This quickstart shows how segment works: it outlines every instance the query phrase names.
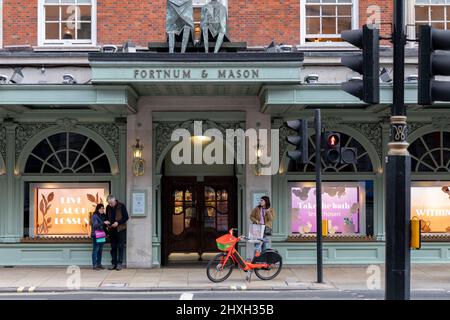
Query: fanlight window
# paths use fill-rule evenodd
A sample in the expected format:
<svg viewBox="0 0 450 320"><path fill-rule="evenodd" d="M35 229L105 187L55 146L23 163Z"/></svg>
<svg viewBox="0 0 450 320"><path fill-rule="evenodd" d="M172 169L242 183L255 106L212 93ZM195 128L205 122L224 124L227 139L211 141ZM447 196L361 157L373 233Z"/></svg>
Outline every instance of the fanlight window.
<svg viewBox="0 0 450 320"><path fill-rule="evenodd" d="M65 132L50 136L41 141L32 151L27 161L25 169L25 173L78 174L111 173L111 170L108 158L102 148L93 140L83 135L69 132Z"/></svg>
<svg viewBox="0 0 450 320"><path fill-rule="evenodd" d="M345 172L349 173L360 172L373 172L373 166L371 160L367 151L357 140L350 136L342 133L340 133L341 139L341 147L357 148L357 164L327 164L324 159L322 153L322 167L324 172ZM296 164L294 161L290 161L288 171L293 172L315 172L315 135L309 136L309 163L305 164Z"/></svg>
<svg viewBox="0 0 450 320"><path fill-rule="evenodd" d="M450 172L450 132L436 131L423 135L412 142L409 148L409 151L411 155L411 168L412 172Z"/></svg>

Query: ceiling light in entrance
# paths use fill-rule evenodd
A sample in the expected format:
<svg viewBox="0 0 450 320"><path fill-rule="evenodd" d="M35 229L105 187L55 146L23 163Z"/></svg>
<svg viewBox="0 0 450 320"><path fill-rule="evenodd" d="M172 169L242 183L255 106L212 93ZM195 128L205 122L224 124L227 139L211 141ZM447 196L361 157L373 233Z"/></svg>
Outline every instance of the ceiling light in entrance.
<svg viewBox="0 0 450 320"><path fill-rule="evenodd" d="M207 136L193 136L192 139L193 142L196 143L200 144L207 143L211 142L211 137Z"/></svg>

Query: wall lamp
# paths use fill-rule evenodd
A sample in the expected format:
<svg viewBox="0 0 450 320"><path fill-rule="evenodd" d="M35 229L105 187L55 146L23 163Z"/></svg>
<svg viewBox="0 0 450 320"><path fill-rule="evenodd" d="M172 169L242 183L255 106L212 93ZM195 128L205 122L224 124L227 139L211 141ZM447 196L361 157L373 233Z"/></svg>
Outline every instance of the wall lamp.
<svg viewBox="0 0 450 320"><path fill-rule="evenodd" d="M136 139L136 144L132 145L133 155L133 174L136 176L143 176L145 172L145 161L143 158L143 151L144 147L142 143L140 143L140 139Z"/></svg>

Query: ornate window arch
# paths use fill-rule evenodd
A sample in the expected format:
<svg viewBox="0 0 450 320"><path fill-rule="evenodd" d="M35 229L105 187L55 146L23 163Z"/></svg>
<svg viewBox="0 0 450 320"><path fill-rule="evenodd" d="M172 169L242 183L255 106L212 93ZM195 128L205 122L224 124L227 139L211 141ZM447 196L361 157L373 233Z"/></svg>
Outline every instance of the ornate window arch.
<svg viewBox="0 0 450 320"><path fill-rule="evenodd" d="M409 146L409 151L411 155L411 171L417 173L421 172L436 173L440 172L443 173L450 173L450 131L440 130L439 131L435 131L424 134L415 139Z"/></svg>
<svg viewBox="0 0 450 320"><path fill-rule="evenodd" d="M358 164L344 164L328 165L322 155L322 167L324 172L354 173L361 172L371 173L374 172L374 165L371 160L369 153L363 145L355 138L347 134L337 131L333 131L341 134L341 147L357 148L358 160ZM315 153L316 149L315 142L315 133L309 137L309 162L306 164L296 165L294 161L289 161L288 171L293 172L299 172L310 173L315 172Z"/></svg>
<svg viewBox="0 0 450 320"><path fill-rule="evenodd" d="M61 132L48 136L39 142L33 149L28 156L25 166L24 173L51 174L63 173L66 174L107 174L111 173L111 166L106 153L95 140L83 134L72 132Z"/></svg>

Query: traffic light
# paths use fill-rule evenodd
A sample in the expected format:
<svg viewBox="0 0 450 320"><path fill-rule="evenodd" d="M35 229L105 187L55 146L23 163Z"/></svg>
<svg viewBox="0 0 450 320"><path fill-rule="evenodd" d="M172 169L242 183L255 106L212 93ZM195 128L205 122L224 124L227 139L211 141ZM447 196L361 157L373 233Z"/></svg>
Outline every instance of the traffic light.
<svg viewBox="0 0 450 320"><path fill-rule="evenodd" d="M308 141L309 137L308 132L308 123L306 119L297 119L299 120L286 121L286 126L291 129L296 131L297 135L288 136L286 139L289 144L296 146L296 150L288 151L287 154L289 158L296 161L300 163L306 164L309 162L308 149Z"/></svg>
<svg viewBox="0 0 450 320"><path fill-rule="evenodd" d="M324 158L326 163L331 165L338 164L357 164L357 148L341 147L341 136L339 133L331 132L326 132L324 136L325 141L324 142Z"/></svg>
<svg viewBox="0 0 450 320"><path fill-rule="evenodd" d="M419 59L418 103L419 105L430 105L435 101L450 101L450 82L444 81L438 81L434 80L435 76L450 76L450 55L446 54L437 54L434 50L450 50L450 30L441 30L433 28L428 25L420 25L420 32Z"/></svg>
<svg viewBox="0 0 450 320"><path fill-rule="evenodd" d="M325 141L324 158L326 163L329 164L336 164L340 163L341 153L340 140L341 138L339 133L330 132L326 132L324 136Z"/></svg>
<svg viewBox="0 0 450 320"><path fill-rule="evenodd" d="M340 37L344 40L363 50L361 54L341 58L342 64L359 73L364 77L361 79L351 80L341 84L342 89L352 95L369 104L377 104L380 102L379 67L379 30L375 28L371 28L364 24L363 29L343 31Z"/></svg>

